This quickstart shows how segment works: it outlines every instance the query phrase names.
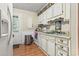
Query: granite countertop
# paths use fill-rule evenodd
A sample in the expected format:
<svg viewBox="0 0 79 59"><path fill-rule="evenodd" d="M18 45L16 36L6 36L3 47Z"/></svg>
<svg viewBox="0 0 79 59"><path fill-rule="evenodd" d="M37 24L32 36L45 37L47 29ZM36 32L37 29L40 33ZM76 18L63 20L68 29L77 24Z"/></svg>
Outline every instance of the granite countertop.
<svg viewBox="0 0 79 59"><path fill-rule="evenodd" d="M40 33L44 34L48 36L50 36L54 37L52 36L56 37L69 39L72 37L66 35L60 34L49 34L45 32L37 32Z"/></svg>

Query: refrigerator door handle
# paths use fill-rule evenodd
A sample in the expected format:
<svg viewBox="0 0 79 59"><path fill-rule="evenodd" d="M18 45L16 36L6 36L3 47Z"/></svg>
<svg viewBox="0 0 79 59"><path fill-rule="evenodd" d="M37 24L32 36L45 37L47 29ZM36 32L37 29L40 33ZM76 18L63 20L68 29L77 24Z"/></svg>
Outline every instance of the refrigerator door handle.
<svg viewBox="0 0 79 59"><path fill-rule="evenodd" d="M0 11L0 39L1 37L1 9Z"/></svg>
<svg viewBox="0 0 79 59"><path fill-rule="evenodd" d="M11 40L12 28L12 19L9 7L8 6L8 11L10 19L10 34L8 42L8 46Z"/></svg>

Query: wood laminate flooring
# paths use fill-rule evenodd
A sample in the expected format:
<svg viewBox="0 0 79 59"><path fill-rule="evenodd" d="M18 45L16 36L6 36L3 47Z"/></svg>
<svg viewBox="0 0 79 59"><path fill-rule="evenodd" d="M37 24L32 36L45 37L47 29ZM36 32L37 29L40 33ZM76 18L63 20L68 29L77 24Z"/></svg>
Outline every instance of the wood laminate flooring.
<svg viewBox="0 0 79 59"><path fill-rule="evenodd" d="M16 56L46 56L41 50L35 43L30 44L32 45L19 45L19 48L13 48L13 55Z"/></svg>

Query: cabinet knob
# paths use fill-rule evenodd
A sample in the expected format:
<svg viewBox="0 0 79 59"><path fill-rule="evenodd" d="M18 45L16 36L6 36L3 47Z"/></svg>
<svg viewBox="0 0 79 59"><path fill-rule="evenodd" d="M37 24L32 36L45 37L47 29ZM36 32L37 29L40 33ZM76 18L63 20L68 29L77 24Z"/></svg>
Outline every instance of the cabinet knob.
<svg viewBox="0 0 79 59"><path fill-rule="evenodd" d="M60 53L61 56L64 56L62 55L64 54Z"/></svg>
<svg viewBox="0 0 79 59"><path fill-rule="evenodd" d="M62 42L63 42L63 40L59 40Z"/></svg>

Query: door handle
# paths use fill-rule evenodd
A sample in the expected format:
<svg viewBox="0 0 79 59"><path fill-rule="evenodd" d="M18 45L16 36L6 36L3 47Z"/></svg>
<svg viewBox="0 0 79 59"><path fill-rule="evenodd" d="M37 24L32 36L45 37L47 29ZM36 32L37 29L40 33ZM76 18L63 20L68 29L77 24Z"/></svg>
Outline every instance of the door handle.
<svg viewBox="0 0 79 59"><path fill-rule="evenodd" d="M11 40L12 28L12 19L11 14L8 6L7 9L8 14L9 12L10 22L10 36L8 42L8 46Z"/></svg>
<svg viewBox="0 0 79 59"><path fill-rule="evenodd" d="M14 38L14 33L13 36Z"/></svg>
<svg viewBox="0 0 79 59"><path fill-rule="evenodd" d="M1 37L1 9L0 11L0 39Z"/></svg>

